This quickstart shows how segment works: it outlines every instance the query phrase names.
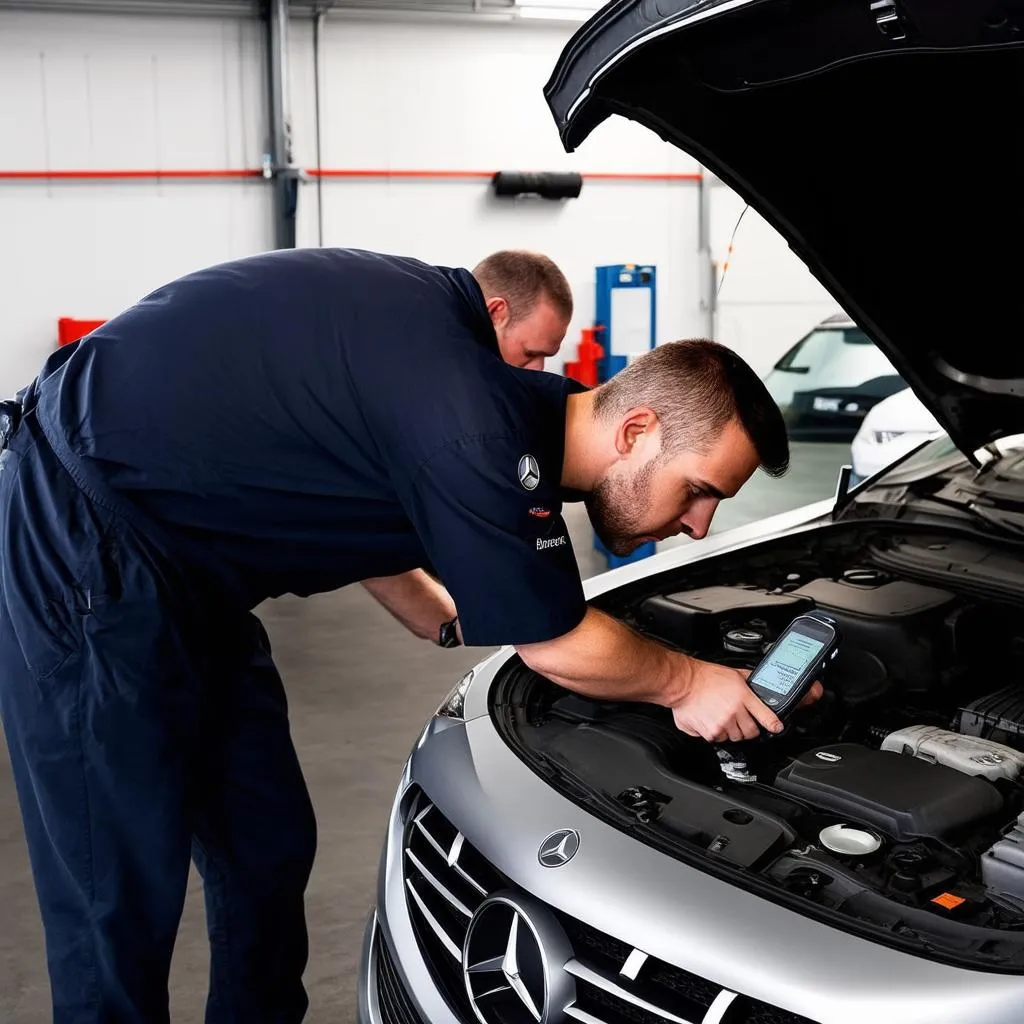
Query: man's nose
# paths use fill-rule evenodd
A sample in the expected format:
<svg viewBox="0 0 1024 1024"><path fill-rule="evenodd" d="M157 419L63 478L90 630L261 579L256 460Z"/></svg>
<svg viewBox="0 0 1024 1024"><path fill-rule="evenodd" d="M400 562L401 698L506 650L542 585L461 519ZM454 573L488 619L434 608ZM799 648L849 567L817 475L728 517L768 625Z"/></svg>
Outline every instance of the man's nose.
<svg viewBox="0 0 1024 1024"><path fill-rule="evenodd" d="M697 503L681 517L680 521L683 531L693 539L698 540L703 539L708 533L718 502L714 501L702 501Z"/></svg>

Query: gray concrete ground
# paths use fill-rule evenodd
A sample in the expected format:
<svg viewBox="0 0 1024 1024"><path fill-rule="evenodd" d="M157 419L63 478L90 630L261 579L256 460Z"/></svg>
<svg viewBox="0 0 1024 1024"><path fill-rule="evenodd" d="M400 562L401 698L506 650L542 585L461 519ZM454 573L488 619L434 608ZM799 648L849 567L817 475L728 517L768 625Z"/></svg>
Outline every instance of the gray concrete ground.
<svg viewBox="0 0 1024 1024"><path fill-rule="evenodd" d="M273 640L275 655L288 687L294 736L318 814L320 852L306 897L312 949L305 979L311 1000L308 1024L344 1024L354 1019L355 975L365 916L372 902L380 845L392 795L402 764L423 723L461 673L487 653L480 650L441 651L413 639L356 586L308 600L280 599L259 609ZM51 1019L42 936L6 749L0 753L0 1024L43 1024ZM795 445L792 473L782 482L758 475L738 497L721 508L714 525L719 530L831 495L840 463L849 457L847 445ZM193 874L172 968L171 1005L173 1021L202 1021L208 963L200 886ZM573 506L567 518L584 577L603 570L582 509Z"/></svg>

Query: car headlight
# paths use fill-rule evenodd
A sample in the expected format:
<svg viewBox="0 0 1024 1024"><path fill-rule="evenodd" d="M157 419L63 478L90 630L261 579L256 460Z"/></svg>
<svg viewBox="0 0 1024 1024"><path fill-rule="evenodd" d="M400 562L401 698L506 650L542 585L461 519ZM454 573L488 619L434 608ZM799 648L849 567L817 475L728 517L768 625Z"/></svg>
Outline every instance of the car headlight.
<svg viewBox="0 0 1024 1024"><path fill-rule="evenodd" d="M444 717L463 721L465 700L466 694L476 672L471 668L466 674L462 676L436 710L435 715L439 717Z"/></svg>
<svg viewBox="0 0 1024 1024"><path fill-rule="evenodd" d="M896 431L888 430L876 431L871 431L871 436L875 443L880 444L886 444L902 436L906 431Z"/></svg>

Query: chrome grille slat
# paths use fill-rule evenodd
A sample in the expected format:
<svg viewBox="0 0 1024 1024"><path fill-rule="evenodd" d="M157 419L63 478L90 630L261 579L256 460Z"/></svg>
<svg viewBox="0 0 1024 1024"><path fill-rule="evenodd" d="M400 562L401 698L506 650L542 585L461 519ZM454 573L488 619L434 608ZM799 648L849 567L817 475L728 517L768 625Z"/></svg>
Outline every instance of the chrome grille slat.
<svg viewBox="0 0 1024 1024"><path fill-rule="evenodd" d="M632 981L636 981L639 972L648 958L648 954L636 948L634 948L630 953L620 970L620 974Z"/></svg>
<svg viewBox="0 0 1024 1024"><path fill-rule="evenodd" d="M726 1014L738 997L736 993L723 989L709 1008L702 1021L701 1024L721 1024Z"/></svg>
<svg viewBox="0 0 1024 1024"><path fill-rule="evenodd" d="M451 865L464 881L465 881L481 894L481 896L487 897L488 893L487 889L479 883L457 862Z"/></svg>
<svg viewBox="0 0 1024 1024"><path fill-rule="evenodd" d="M411 849L406 848L405 852L410 861L415 865L426 880L451 906L468 919L472 918L472 911L461 901L424 865Z"/></svg>
<svg viewBox="0 0 1024 1024"><path fill-rule="evenodd" d="M461 964L461 950L457 947L443 927L429 909L411 882L406 879L406 886L419 911L437 937L441 942L442 946L457 963Z"/></svg>
<svg viewBox="0 0 1024 1024"><path fill-rule="evenodd" d="M459 873L459 877L465 882L470 885L482 896L488 896L487 890L480 885L461 864L458 862L452 865Z"/></svg>
<svg viewBox="0 0 1024 1024"><path fill-rule="evenodd" d="M465 882L470 885L482 896L488 896L487 889L471 876L458 861L459 856L464 844L464 837L461 832L457 833L450 849L446 850L437 839L429 830L423 820L429 813L437 811L433 804L427 804L424 810L417 815L414 821L415 826L431 846L444 861L447 866L454 869Z"/></svg>
<svg viewBox="0 0 1024 1024"><path fill-rule="evenodd" d="M663 1019L673 1024L702 1024L702 1021L687 1020L632 993L605 976L576 960L571 960L563 966L565 971L579 980L591 985L620 1000Z"/></svg>
<svg viewBox="0 0 1024 1024"><path fill-rule="evenodd" d="M573 1004L565 1009L566 1015L584 1024L609 1024L609 1022L597 1017L590 1013L580 1009Z"/></svg>
<svg viewBox="0 0 1024 1024"><path fill-rule="evenodd" d="M449 855L449 851L445 850L440 843L429 830L422 820L435 809L432 804L428 804L425 809L416 816L414 823L420 832L438 853L447 863Z"/></svg>

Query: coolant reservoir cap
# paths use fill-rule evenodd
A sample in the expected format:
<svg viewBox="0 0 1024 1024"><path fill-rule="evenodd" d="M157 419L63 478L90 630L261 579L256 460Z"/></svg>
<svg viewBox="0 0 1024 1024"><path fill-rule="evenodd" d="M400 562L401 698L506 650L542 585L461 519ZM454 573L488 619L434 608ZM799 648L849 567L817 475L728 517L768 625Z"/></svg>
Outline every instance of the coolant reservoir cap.
<svg viewBox="0 0 1024 1024"><path fill-rule="evenodd" d="M738 653L744 653L751 652L760 653L766 640L764 632L756 628L750 627L730 629L724 636L723 645L726 649Z"/></svg>
<svg viewBox="0 0 1024 1024"><path fill-rule="evenodd" d="M838 824L823 828L819 835L820 842L829 850L835 853L846 855L863 856L876 852L881 847L881 841L876 835L863 829L855 828L842 824Z"/></svg>

